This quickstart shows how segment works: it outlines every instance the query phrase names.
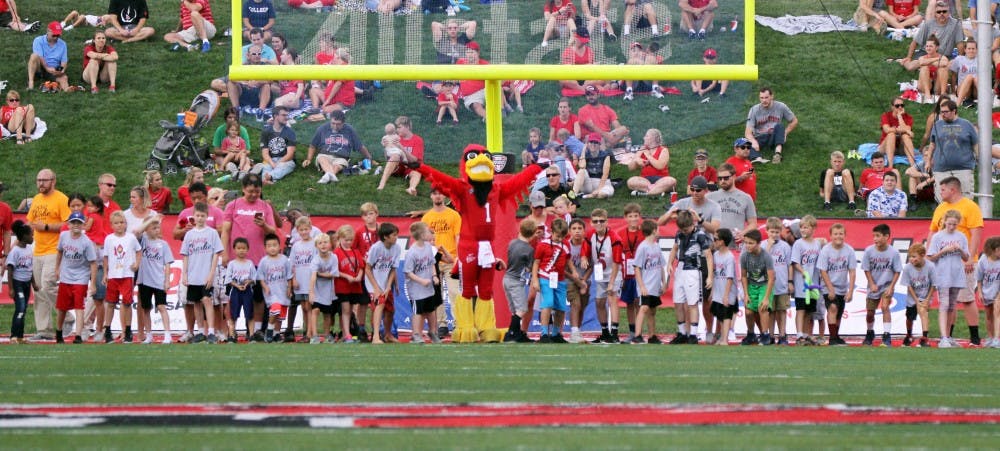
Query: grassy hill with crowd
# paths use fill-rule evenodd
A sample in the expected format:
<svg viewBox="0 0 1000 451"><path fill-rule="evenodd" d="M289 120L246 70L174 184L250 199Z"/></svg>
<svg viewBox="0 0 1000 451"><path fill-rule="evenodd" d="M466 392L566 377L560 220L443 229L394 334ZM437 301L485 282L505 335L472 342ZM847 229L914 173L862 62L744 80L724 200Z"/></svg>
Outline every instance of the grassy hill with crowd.
<svg viewBox="0 0 1000 451"><path fill-rule="evenodd" d="M904 55L906 45L867 33L834 33L788 36L758 26L756 56L760 71L760 81L735 83L728 99L696 112L697 100L686 95L659 100L641 96L629 105L619 98L605 99L632 128L632 139L638 142L646 128L660 128L670 142L672 173L682 179L691 168L694 149L707 148L715 166L729 156L733 139L743 134L742 120L761 86L772 86L777 99L786 102L799 117L800 125L790 136L785 163L759 166L759 215L796 216L806 214L843 216L852 214L841 208L827 215L816 195L816 173L827 166L829 151L850 149L878 139L878 119L898 90L896 83L914 78L883 60ZM0 32L1 78L33 105L50 129L43 139L18 147L10 140L0 142L5 164L0 167L0 178L9 188L3 200L13 204L34 192L33 176L40 167L52 167L59 175L59 188L65 192L93 192L100 172L116 173L121 187L139 184L146 159L161 132L157 121L172 118L215 78L225 74L231 44L218 33L210 53L170 52L161 36L176 25L177 7L171 2L150 2L151 23L158 36L149 42L116 46L120 55L118 92L51 94L25 91L25 66L34 34ZM430 163L451 170L453 158L466 143L484 140L484 126L466 111L459 127L434 127L431 105L417 94L411 82L387 83L373 103L359 105L347 119L362 133L362 138L375 153L383 124L402 113L415 119L415 131L428 141ZM423 204L404 193L402 183L395 179L384 192L376 194L374 177L345 177L338 185L316 186L317 173L297 170L290 178L264 191L277 204L300 203L316 214L355 214L359 202L377 200L384 214L396 216ZM512 113L504 122L505 152L519 153L531 126L546 129L559 95L554 82L540 82L524 98L526 114ZM676 32L662 42L668 44L674 62L696 63L704 46L718 47L723 63L742 54L735 34L710 36L706 43L691 42ZM767 15L830 13L847 18L857 3L847 0L807 3L779 0L757 3L758 14ZM287 31L291 47L307 48L325 15L290 10L279 0L279 28ZM73 8L89 14L103 12L104 2L83 5L66 0L19 4L22 16L45 23L63 18ZM70 80L79 84L80 52L93 29L79 28L63 34L70 48ZM530 2L508 2L509 16L528 20L540 18L540 6ZM584 209L602 206L615 214L630 197L622 191L610 200L585 202ZM296 124L301 160L316 124ZM229 2L215 1L212 7L221 31L229 22ZM510 39L509 52L524 52L536 44L534 36ZM923 120L931 107L913 104L907 109L917 120L917 133L923 133ZM661 211L662 199L643 199L650 215ZM739 6L727 5L720 23L739 13ZM461 13L467 19L487 7L470 1L472 11ZM167 176L168 187L182 184L182 175ZM210 176L208 184L236 188L235 182L218 183ZM655 106L670 102L671 112L664 115ZM127 190L118 189L118 203L127 203ZM207 136L221 121L221 115L202 133ZM628 177L628 170L617 166L614 177ZM929 216L932 209L923 205L916 216ZM250 123L252 141L256 141L258 125ZM294 20L295 26L282 25L282 19ZM850 161L859 174L862 163ZM974 120L971 109L960 114ZM689 93L686 81L676 85ZM574 109L583 101L574 99Z"/></svg>

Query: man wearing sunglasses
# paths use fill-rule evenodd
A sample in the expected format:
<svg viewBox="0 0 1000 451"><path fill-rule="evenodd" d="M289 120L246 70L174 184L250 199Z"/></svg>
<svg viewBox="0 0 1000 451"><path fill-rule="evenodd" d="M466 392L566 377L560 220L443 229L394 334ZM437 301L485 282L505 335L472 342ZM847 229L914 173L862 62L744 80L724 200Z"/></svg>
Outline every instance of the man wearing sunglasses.
<svg viewBox="0 0 1000 451"><path fill-rule="evenodd" d="M746 193L740 190L736 184L738 179L736 169L728 162L719 166L717 176L719 189L706 195L709 200L718 204L721 211L719 228L729 229L732 233L733 238L730 248L737 248L746 232L757 229L757 215L754 200Z"/></svg>
<svg viewBox="0 0 1000 451"><path fill-rule="evenodd" d="M899 62L909 71L919 70L920 66L920 57L925 52L917 49L923 49L929 37L934 36L940 41L939 49L942 54L949 55L953 49L957 47L964 38L961 23L958 19L951 16L950 6L944 1L931 2L928 11L933 11L933 16L929 12L925 20L919 27L908 48L907 56Z"/></svg>
<svg viewBox="0 0 1000 451"><path fill-rule="evenodd" d="M752 161L760 163L768 162L762 156L762 152L765 148L774 150L774 155L770 161L776 165L782 161L782 152L788 135L798 126L798 120L794 113L782 102L774 100L773 91L768 87L762 87L759 91L759 103L751 107L747 119L745 131L745 139L749 141L753 150L749 156Z"/></svg>

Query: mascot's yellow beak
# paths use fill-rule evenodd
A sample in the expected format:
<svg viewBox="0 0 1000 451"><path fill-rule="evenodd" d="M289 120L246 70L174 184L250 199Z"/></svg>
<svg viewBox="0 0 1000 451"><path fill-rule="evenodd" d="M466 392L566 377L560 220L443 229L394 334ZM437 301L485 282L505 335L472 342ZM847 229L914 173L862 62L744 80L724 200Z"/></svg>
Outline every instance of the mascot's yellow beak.
<svg viewBox="0 0 1000 451"><path fill-rule="evenodd" d="M491 156L489 152L484 149L480 152L475 150L470 150L466 152L465 170L470 181L481 182L488 182L493 180L494 176L494 164Z"/></svg>

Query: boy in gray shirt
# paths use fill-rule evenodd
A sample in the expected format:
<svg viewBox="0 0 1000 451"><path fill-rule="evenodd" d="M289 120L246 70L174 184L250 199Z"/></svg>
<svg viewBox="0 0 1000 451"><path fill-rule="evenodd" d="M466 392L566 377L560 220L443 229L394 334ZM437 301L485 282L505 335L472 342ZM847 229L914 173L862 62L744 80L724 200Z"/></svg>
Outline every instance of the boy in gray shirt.
<svg viewBox="0 0 1000 451"><path fill-rule="evenodd" d="M61 327L69 310L74 310L77 317L74 344L82 343L82 336L84 305L85 296L92 294L96 286L97 260L96 248L91 240L83 233L84 215L79 212L73 212L68 219L69 231L62 232L59 236L57 247L56 272L58 273L57 318L56 324ZM62 329L56 329L56 343L64 343Z"/></svg>
<svg viewBox="0 0 1000 451"><path fill-rule="evenodd" d="M867 247L864 252L861 264L861 268L865 273L868 285L866 304L866 312L867 331L863 345L873 346L874 336L875 309L879 307L883 316L883 331L881 347L891 347L891 305L895 286L902 270L902 266L898 251L889 246L890 229L887 224L878 224L873 229L873 244Z"/></svg>
<svg viewBox="0 0 1000 451"><path fill-rule="evenodd" d="M197 333L191 342L196 343L206 340L210 343L216 343L214 309L212 302L212 286L218 259L223 249L221 238L216 230L205 226L208 215L208 205L203 203L197 203L194 207L194 215L195 227L185 233L180 252L183 257L182 282L188 288L186 299L188 303L202 303L204 309L194 308L195 316L202 329L207 332L207 339L203 333Z"/></svg>
<svg viewBox="0 0 1000 451"><path fill-rule="evenodd" d="M846 230L843 224L835 223L830 228L830 236L831 242L821 249L816 266L822 279L822 287L821 291L826 297L826 304L828 315L827 319L830 331L830 337L829 346L844 346L848 344L839 336L839 319L844 309L847 297L852 294L855 283L855 270L857 263L855 253L852 247L845 243Z"/></svg>
<svg viewBox="0 0 1000 451"><path fill-rule="evenodd" d="M666 261L661 250L657 244L657 232L658 228L655 221L645 219L641 225L641 230L645 239L638 245L633 261L637 275L636 282L640 297L641 306L637 315L635 336L632 340L633 344L643 344L642 329L644 321L648 323L650 333L649 344L659 344L661 340L656 336L655 309L661 304L660 297L667 282L664 270ZM689 224L688 234L692 232L693 224Z"/></svg>
<svg viewBox="0 0 1000 451"><path fill-rule="evenodd" d="M378 237L381 242L371 245L366 258L365 279L368 290L376 306L372 316L373 326L372 344L381 344L385 341L394 342L399 342L391 332L394 312L394 303L393 294L396 284L396 266L398 262L401 250L397 243L398 233L398 227L391 223L387 222L378 226ZM384 321L384 333L379 331Z"/></svg>
<svg viewBox="0 0 1000 451"><path fill-rule="evenodd" d="M538 226L533 219L527 218L521 221L519 228L519 235L509 243L507 251L507 269L503 278L503 285L511 313L510 326L502 341L511 342L526 343L532 341L520 327L522 316L528 314L528 304L526 287L530 281L530 277L535 251L530 242Z"/></svg>
<svg viewBox="0 0 1000 451"><path fill-rule="evenodd" d="M275 338L274 331L280 331L282 323L286 318L292 292L291 282L294 277L291 261L281 252L281 240L276 234L267 234L264 239L266 255L261 259L257 267L257 276L261 286L267 307L270 321L265 336L265 342L282 341L280 333Z"/></svg>
<svg viewBox="0 0 1000 451"><path fill-rule="evenodd" d="M758 327L761 333L759 343L765 346L773 344L769 331L769 309L771 305L775 281L775 272L773 260L770 254L764 251L761 245L762 235L759 230L754 229L747 232L744 236L745 251L740 255L741 279L743 290L745 294L745 315L748 332L741 345L755 345L754 326Z"/></svg>

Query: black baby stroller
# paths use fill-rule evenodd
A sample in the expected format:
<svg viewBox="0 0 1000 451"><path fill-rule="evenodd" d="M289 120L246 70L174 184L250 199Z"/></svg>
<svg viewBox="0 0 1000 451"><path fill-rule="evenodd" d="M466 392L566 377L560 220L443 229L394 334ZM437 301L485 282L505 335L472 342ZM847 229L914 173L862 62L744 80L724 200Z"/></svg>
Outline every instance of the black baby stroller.
<svg viewBox="0 0 1000 451"><path fill-rule="evenodd" d="M219 107L219 94L212 90L205 90L197 95L192 102L187 114L185 125L179 126L176 121L160 120L160 127L165 131L155 144L147 163L146 168L150 170L160 170L165 174L175 174L180 170L186 170L191 167L201 167L207 170L214 169L214 160L209 156L210 148L209 142L199 136L200 130L211 121Z"/></svg>

